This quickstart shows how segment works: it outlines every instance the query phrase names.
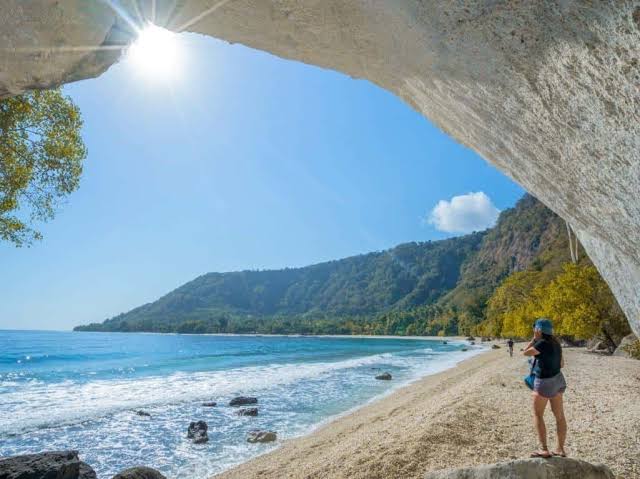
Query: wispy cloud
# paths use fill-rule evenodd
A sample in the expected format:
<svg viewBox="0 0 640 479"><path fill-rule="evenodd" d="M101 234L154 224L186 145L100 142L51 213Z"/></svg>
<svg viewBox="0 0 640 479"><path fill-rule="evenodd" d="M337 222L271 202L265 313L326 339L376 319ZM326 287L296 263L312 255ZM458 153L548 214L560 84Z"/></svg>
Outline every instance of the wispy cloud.
<svg viewBox="0 0 640 479"><path fill-rule="evenodd" d="M472 192L467 194L452 197L449 201L441 199L431 211L427 219L429 224L434 225L436 229L444 232L453 233L466 233L483 230L494 225L500 212L484 192Z"/></svg>

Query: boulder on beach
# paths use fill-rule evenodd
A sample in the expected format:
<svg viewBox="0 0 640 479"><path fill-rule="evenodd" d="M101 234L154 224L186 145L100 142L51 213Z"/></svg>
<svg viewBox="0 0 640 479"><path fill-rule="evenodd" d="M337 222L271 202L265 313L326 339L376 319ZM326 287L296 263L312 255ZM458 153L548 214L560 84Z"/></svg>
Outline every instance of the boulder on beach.
<svg viewBox="0 0 640 479"><path fill-rule="evenodd" d="M90 466L80 461L77 451L59 451L7 457L0 459L0 478L5 479L41 479L45 478L60 479L96 479L96 474Z"/></svg>
<svg viewBox="0 0 640 479"><path fill-rule="evenodd" d="M257 430L253 431L250 431L247 437L247 442L252 443L265 443L272 442L277 440L277 433L272 431Z"/></svg>
<svg viewBox="0 0 640 479"><path fill-rule="evenodd" d="M201 406L206 407L213 407L217 406L217 403L215 402L206 402L201 404L203 405Z"/></svg>
<svg viewBox="0 0 640 479"><path fill-rule="evenodd" d="M500 345L494 344L490 347L493 349L499 349L502 347L498 346Z"/></svg>
<svg viewBox="0 0 640 479"><path fill-rule="evenodd" d="M135 412L138 416L147 417L151 417L151 414L145 411L139 410Z"/></svg>
<svg viewBox="0 0 640 479"><path fill-rule="evenodd" d="M613 354L614 356L631 357L628 351L625 350L626 347L634 343L638 338L632 333L623 338L615 350Z"/></svg>
<svg viewBox="0 0 640 479"><path fill-rule="evenodd" d="M570 479L574 478L587 479L614 479L612 472L605 465L595 465L579 460L567 458L552 458L548 459L523 459L502 463L430 472L425 475L423 479L483 479L506 478L547 479Z"/></svg>
<svg viewBox="0 0 640 479"><path fill-rule="evenodd" d="M152 468L142 466L135 467L129 468L115 475L112 479L166 479L166 477L158 471Z"/></svg>
<svg viewBox="0 0 640 479"><path fill-rule="evenodd" d="M229 406L241 406L245 405L256 404L258 403L258 399L254 397L248 397L241 396L233 398L229 403Z"/></svg>
<svg viewBox="0 0 640 479"><path fill-rule="evenodd" d="M375 379L380 380L390 380L392 379L392 375L388 372L386 372L379 375L375 376Z"/></svg>
<svg viewBox="0 0 640 479"><path fill-rule="evenodd" d="M465 339L468 341L475 341L475 337L471 336L470 336Z"/></svg>
<svg viewBox="0 0 640 479"><path fill-rule="evenodd" d="M254 407L252 408L242 408L236 411L236 414L240 416L258 416L258 408Z"/></svg>
<svg viewBox="0 0 640 479"><path fill-rule="evenodd" d="M206 422L199 420L201 421L191 422L188 428L187 438L191 439L195 444L207 443L208 439L208 433L207 435L208 426Z"/></svg>

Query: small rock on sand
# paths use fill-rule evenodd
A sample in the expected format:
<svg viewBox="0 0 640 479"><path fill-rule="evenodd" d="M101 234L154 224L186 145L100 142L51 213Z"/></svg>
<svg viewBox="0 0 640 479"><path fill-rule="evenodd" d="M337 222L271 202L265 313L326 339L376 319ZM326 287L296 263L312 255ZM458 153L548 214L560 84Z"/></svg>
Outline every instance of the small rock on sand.
<svg viewBox="0 0 640 479"><path fill-rule="evenodd" d="M263 443L272 442L277 440L277 433L272 431L267 431L257 430L255 431L250 431L247 438L247 442L252 443Z"/></svg>

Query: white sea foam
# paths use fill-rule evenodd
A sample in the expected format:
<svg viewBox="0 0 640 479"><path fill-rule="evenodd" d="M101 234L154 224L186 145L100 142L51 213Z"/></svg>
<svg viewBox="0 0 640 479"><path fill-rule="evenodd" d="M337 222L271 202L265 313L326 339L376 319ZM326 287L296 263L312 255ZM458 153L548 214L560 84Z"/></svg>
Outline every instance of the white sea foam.
<svg viewBox="0 0 640 479"><path fill-rule="evenodd" d="M37 383L24 385L2 395L1 415L5 418L0 424L0 434L15 434L30 430L82 421L115 413L124 410L156 406L215 397L223 397L235 394L251 394L300 381L319 377L336 371L380 364L387 366L404 367L415 366L418 358L387 353L334 362L294 363L247 367L220 371L184 373L134 379L93 380L87 383L77 383L68 380L58 383ZM426 348L422 354L433 356L426 368L416 368L416 373L421 375L440 364L449 364L458 353L437 354Z"/></svg>

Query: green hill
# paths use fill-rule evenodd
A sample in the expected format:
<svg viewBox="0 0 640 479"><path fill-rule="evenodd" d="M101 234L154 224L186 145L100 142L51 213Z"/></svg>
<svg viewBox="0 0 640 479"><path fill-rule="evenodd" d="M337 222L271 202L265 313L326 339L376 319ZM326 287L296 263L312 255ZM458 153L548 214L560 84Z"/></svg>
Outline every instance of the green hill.
<svg viewBox="0 0 640 479"><path fill-rule="evenodd" d="M457 332L460 320L476 324L483 319L485 303L497 285L510 273L529 268L559 268L569 257L566 234L562 220L533 197L526 195L511 209L502 212L496 226L486 231L439 241L403 244L386 251L371 253L301 268L204 274L153 302L99 323L74 328L78 330L104 331L341 333L358 332L367 333L406 334L410 323L424 322L419 333ZM403 317L404 326L390 330L381 324L393 317Z"/></svg>

